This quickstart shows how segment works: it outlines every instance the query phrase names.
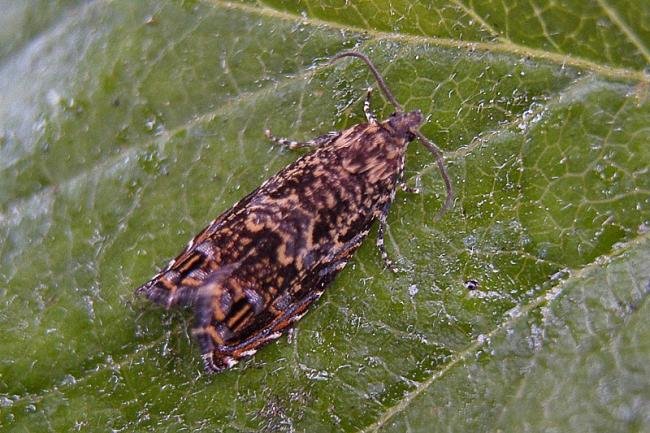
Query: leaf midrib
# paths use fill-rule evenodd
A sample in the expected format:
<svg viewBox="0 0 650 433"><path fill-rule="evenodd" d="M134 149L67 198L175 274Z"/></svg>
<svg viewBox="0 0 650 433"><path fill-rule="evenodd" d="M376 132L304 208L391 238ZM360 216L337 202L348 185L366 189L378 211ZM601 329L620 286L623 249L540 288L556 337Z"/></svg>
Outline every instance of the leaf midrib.
<svg viewBox="0 0 650 433"><path fill-rule="evenodd" d="M614 80L635 81L641 83L650 83L650 76L641 70L615 67L598 63L590 60L568 54L561 54L520 45L502 37L496 42L465 41L456 39L388 32L329 21L318 18L300 16L287 11L279 11L263 4L260 7L242 3L219 0L199 0L203 3L228 9L243 11L267 17L297 22L314 26L361 33L377 40L391 40L415 44L429 44L444 48L464 49L470 52L479 51L494 53L501 53L547 61L564 67L568 66L589 71Z"/></svg>

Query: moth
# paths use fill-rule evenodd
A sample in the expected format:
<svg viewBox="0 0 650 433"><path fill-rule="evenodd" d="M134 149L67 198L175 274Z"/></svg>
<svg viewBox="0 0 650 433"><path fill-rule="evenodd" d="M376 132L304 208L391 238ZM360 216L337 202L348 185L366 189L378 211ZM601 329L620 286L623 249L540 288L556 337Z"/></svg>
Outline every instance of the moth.
<svg viewBox="0 0 650 433"><path fill-rule="evenodd" d="M348 50L333 57L330 63L346 57L359 58L368 66L383 94L396 110L388 119L379 122L370 107L371 87L367 92L364 108L367 121L339 132L330 132L307 142L298 142L276 137L265 131L269 140L292 149L306 147L314 149L274 175L204 228L168 266L135 291L167 309L178 306L190 307L194 312L193 334L199 346L206 371L215 374L233 366L279 336L302 317L344 267L367 236L374 222L378 221L377 244L387 268L397 270L386 254L384 242L387 215L397 189L402 183L405 154L408 144L416 138L434 154L447 190L443 211L451 206L453 194L441 151L418 130L423 120L420 110L404 112L370 59L362 53Z"/></svg>

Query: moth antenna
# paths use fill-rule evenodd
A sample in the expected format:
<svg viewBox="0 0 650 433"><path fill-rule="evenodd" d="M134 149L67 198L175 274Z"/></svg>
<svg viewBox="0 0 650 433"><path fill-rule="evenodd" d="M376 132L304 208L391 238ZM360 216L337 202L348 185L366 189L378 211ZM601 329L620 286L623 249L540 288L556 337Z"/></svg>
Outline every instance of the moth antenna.
<svg viewBox="0 0 650 433"><path fill-rule="evenodd" d="M353 51L345 51L333 57L329 62L329 65L344 57L355 57L364 61L371 71L384 95L395 108L397 112L403 112L403 108L397 101L388 87L380 73L370 59L365 55L359 52Z"/></svg>
<svg viewBox="0 0 650 433"><path fill-rule="evenodd" d="M435 157L437 165L446 188L447 193L445 201L442 207L438 212L436 216L436 220L440 218L451 208L454 195L452 184L444 162L442 151L433 143L428 139L417 129L412 129L411 132L418 137L420 141Z"/></svg>
<svg viewBox="0 0 650 433"><path fill-rule="evenodd" d="M452 206L454 194L452 184L444 162L442 151L432 142L428 139L417 129L412 129L411 132L416 135L422 144L435 156L437 165L444 181L447 193L445 201L442 207L436 215L436 219L442 217ZM375 78L384 95L395 108L397 112L403 112L403 108L395 98L385 82L383 78L369 57L359 52L353 51L346 51L336 55L329 60L329 65L344 57L355 57L364 61L371 71Z"/></svg>

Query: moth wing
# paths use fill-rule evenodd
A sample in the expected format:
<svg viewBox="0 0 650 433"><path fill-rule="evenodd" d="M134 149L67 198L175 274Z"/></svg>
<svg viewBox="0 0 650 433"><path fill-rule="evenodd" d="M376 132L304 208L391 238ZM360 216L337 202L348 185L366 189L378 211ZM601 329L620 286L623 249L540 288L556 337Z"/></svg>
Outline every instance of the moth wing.
<svg viewBox="0 0 650 433"><path fill-rule="evenodd" d="M217 245L213 245L212 237L237 213L246 207L262 188L258 188L243 198L231 208L209 224L189 242L185 248L177 257L170 261L168 266L146 283L136 289L135 294L143 294L151 301L163 306L168 309L177 304L187 305L197 296L196 290L206 284L210 274L219 270L222 264L223 259Z"/></svg>
<svg viewBox="0 0 650 433"><path fill-rule="evenodd" d="M219 248L218 234L225 228L230 228L232 244L236 244L237 231L231 227L237 227L241 222L243 210L255 196L254 191L206 227L193 239L189 242L185 249L160 272L150 280L135 290L136 294L143 294L151 301L163 306L168 309L176 305L191 305L198 296L198 290L210 283L210 277L214 272L218 272L223 267L223 263L239 262L242 258L235 248Z"/></svg>
<svg viewBox="0 0 650 433"><path fill-rule="evenodd" d="M185 251L175 259L171 265L136 290L138 294L142 293L151 301L163 306L168 309L176 305L189 305L196 296L196 290L205 285L206 280L209 275L220 270L220 257L208 256L195 248Z"/></svg>
<svg viewBox="0 0 650 433"><path fill-rule="evenodd" d="M286 292L277 297L268 305L263 305L257 295L251 291L245 291L238 301L233 301L237 291L229 289L229 278L213 279L199 290L201 297L197 302L195 308L195 325L193 331L199 345L206 371L215 373L234 366L241 359L255 354L259 348L278 338L290 327L304 316L313 302L320 298L325 288L345 266L350 257L363 240L368 231L364 231L320 261L310 273L290 292Z"/></svg>
<svg viewBox="0 0 650 433"><path fill-rule="evenodd" d="M235 365L243 358L251 356L256 353L259 348L276 339L295 322L301 318L307 311L310 305L321 296L322 291L311 293L300 301L289 304L285 310L263 326L259 327L242 339L240 333L232 331L224 321L217 320L213 302L199 305L195 313L195 327L192 332L197 340L204 361L204 365L207 372L215 373L220 372ZM265 321L272 313L266 310L259 318ZM255 328L255 323L250 328Z"/></svg>

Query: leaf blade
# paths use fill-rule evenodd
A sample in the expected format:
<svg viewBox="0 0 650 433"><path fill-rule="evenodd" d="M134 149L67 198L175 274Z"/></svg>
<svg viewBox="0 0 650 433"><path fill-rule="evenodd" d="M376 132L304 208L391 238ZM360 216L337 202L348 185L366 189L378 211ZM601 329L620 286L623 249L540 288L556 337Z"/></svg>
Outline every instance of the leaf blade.
<svg viewBox="0 0 650 433"><path fill-rule="evenodd" d="M56 52L32 51L37 44L5 61L0 73L4 98L27 107L0 114L6 129L3 156L17 156L18 163L3 167L3 212L0 222L2 291L0 349L13 355L0 366L1 422L12 428L68 430L79 424L96 429L173 429L191 425L197 429L270 430L311 427L315 431L371 429L420 384L448 369L457 354L470 353L476 339L498 328L509 312L553 291L561 271L581 272L615 253L617 243L634 243L648 218L647 141L647 80L623 62L561 64L562 56L532 42L524 51L536 60L521 59L519 47L477 36L484 51L471 52L465 38L445 40L392 32L371 23L369 36L344 22L289 14L263 5L216 2L165 6L111 2L85 6L86 31L101 15L106 36L66 46L67 25L79 25L78 17L52 30L53 39L74 62L67 65ZM423 131L444 147L459 195L453 214L436 224L432 220L444 192L429 156L413 145L405 174L412 183L421 177L425 192L415 198L400 194L390 216L390 249L408 271L397 278L383 273L375 250L369 241L314 311L301 321L295 341L274 343L241 368L213 378L199 376L200 364L183 313L168 314L134 305L130 293L210 219L295 157L265 144L262 129L304 138L361 121L360 99L370 77L360 64L349 62L330 68L318 61L355 44L371 55L404 106L433 114ZM53 64L44 82L20 67L37 56L41 65ZM47 93L52 83L70 74L73 98ZM42 114L49 131L32 136L29 130ZM476 294L467 294L463 281L474 277L482 284ZM502 419L490 419L491 427L518 422L513 411ZM201 56L213 44L222 48L222 56ZM19 70L26 84L11 89ZM174 24L187 30L179 36L172 31ZM386 106L377 100L377 110L387 116ZM578 213L565 205L587 206ZM75 51L86 43L85 58ZM128 114L110 114L127 106Z"/></svg>

